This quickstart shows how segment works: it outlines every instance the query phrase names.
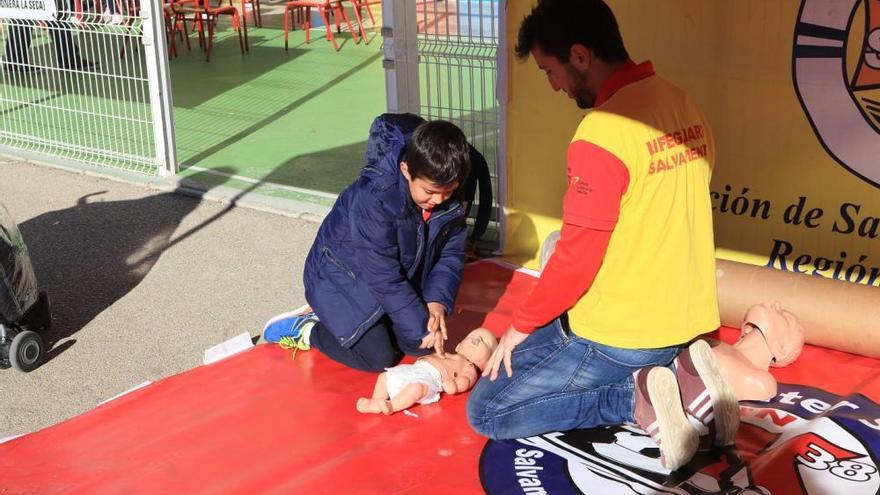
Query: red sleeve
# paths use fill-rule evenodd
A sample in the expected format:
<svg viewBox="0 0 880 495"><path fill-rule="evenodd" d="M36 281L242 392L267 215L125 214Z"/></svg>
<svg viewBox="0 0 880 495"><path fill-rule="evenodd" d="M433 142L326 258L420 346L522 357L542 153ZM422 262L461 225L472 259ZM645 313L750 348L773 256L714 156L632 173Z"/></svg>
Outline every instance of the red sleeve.
<svg viewBox="0 0 880 495"><path fill-rule="evenodd" d="M539 281L525 301L514 314L512 324L515 329L524 333L530 333L554 319L573 306L590 287L602 263L612 232L608 230L597 230L570 224L564 224L555 249L540 277Z"/></svg>
<svg viewBox="0 0 880 495"><path fill-rule="evenodd" d="M628 187L629 175L625 166L617 156L594 144L578 139L569 145L567 159L569 185L564 198L563 207L563 222L599 230L613 230L619 215L621 197Z"/></svg>
<svg viewBox="0 0 880 495"><path fill-rule="evenodd" d="M534 289L514 315L512 326L522 333L530 333L570 309L589 289L602 263L619 214L621 199L629 184L629 175L625 166L615 155L596 145L582 140L576 140L569 146L567 159L569 182L563 205L563 228L554 252Z"/></svg>

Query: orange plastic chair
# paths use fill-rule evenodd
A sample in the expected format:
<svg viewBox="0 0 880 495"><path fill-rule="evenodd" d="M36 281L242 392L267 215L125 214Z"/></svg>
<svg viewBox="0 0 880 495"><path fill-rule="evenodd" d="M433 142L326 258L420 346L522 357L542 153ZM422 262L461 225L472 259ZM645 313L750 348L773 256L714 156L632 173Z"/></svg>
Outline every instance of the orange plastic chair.
<svg viewBox="0 0 880 495"><path fill-rule="evenodd" d="M375 26L375 19L370 7L371 4L382 4L381 0L350 0L354 8L354 11L362 38L365 44L369 44L369 41L364 30L363 23L363 16L362 11L365 9L370 19L371 23Z"/></svg>
<svg viewBox="0 0 880 495"><path fill-rule="evenodd" d="M261 8L260 4L260 0L244 0L243 5L250 4L252 5L252 14L254 25L257 27L262 27ZM233 0L229 0L229 5L232 6L233 4ZM246 15L246 13L243 9L242 15Z"/></svg>
<svg viewBox="0 0 880 495"><path fill-rule="evenodd" d="M340 48L331 29L330 15L336 15L336 23L337 33L341 32L340 17L344 20L357 45L360 41L357 33L353 28L341 0L297 0L286 2L284 17L285 51L288 47L289 31L295 29L296 22L292 17L295 13L297 19L303 23L306 34L306 42L310 44L311 8L317 8L326 29L326 39L331 41L337 52Z"/></svg>
<svg viewBox="0 0 880 495"><path fill-rule="evenodd" d="M173 12L185 16L192 13L192 22L199 35L199 43L206 53L206 61L210 61L210 57L213 46L213 40L217 18L222 15L231 15L232 25L238 34L240 49L242 54L249 50L247 35L247 25L246 18L240 14L235 6L222 6L212 7L209 0L184 0L173 4ZM241 9L245 10L245 0L242 0ZM205 26L207 26L207 37L205 33Z"/></svg>

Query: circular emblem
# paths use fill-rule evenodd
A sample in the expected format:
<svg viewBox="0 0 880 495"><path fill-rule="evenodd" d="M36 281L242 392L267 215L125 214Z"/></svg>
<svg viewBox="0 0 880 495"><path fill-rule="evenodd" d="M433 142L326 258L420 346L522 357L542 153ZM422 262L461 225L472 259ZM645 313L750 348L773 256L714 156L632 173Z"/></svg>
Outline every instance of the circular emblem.
<svg viewBox="0 0 880 495"><path fill-rule="evenodd" d="M658 448L643 430L627 426L600 428L542 435L514 441L488 441L480 461L480 477L486 492L491 495L512 494L674 494L691 495L715 493L769 495L844 493L848 495L875 495L880 489L880 474L877 463L880 452L880 407L860 394L843 399L810 387L781 385L777 397L770 403L744 403L741 408L742 422L734 446L724 449L701 450L687 466L671 474L660 464Z"/></svg>
<svg viewBox="0 0 880 495"><path fill-rule="evenodd" d="M794 39L793 58L793 78L799 100L817 136L827 152L849 171L870 183L880 188L880 0L802 0Z"/></svg>

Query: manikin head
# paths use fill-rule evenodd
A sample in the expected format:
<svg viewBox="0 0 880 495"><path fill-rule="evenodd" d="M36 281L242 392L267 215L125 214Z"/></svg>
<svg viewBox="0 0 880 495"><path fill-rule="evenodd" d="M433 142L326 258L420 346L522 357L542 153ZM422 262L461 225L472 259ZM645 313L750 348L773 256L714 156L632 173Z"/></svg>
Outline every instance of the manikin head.
<svg viewBox="0 0 880 495"><path fill-rule="evenodd" d="M455 352L461 355L482 370L485 366L497 345L497 340L490 330L483 328L477 328L469 333L455 348Z"/></svg>
<svg viewBox="0 0 880 495"><path fill-rule="evenodd" d="M746 312L741 329L741 338L755 330L759 331L763 336L774 359L770 366L777 367L783 367L792 363L799 355L803 348L805 340L803 327L795 315L783 309L777 301L773 303L764 303L753 306Z"/></svg>

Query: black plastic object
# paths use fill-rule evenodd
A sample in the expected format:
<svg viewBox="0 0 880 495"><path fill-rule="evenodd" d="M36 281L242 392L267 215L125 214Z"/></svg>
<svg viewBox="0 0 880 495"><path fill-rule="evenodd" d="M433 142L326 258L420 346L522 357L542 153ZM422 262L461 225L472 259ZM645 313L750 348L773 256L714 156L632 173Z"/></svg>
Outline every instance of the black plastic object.
<svg viewBox="0 0 880 495"><path fill-rule="evenodd" d="M470 151L471 172L463 187L463 199L467 204L468 215L475 199L478 199L478 208L470 238L471 242L475 243L481 239L491 219L493 204L493 193L490 173L487 162L481 153L471 146ZM479 190L479 196L476 195Z"/></svg>

